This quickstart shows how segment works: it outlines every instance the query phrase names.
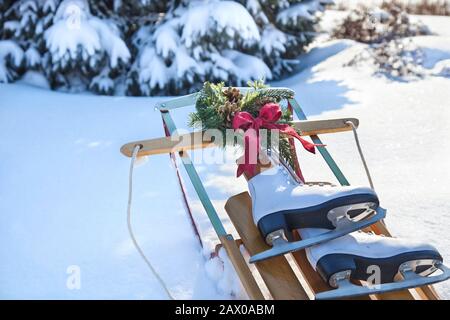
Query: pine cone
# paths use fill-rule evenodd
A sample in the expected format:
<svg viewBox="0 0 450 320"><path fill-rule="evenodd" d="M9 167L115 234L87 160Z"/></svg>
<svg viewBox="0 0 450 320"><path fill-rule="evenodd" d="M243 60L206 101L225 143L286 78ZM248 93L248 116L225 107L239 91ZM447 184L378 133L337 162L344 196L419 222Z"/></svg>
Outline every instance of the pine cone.
<svg viewBox="0 0 450 320"><path fill-rule="evenodd" d="M239 112L239 107L237 103L233 102L227 101L223 106L219 107L219 112L223 117L225 121L225 124L227 128L231 128L232 126L232 122L234 115L238 110Z"/></svg>
<svg viewBox="0 0 450 320"><path fill-rule="evenodd" d="M224 94L228 99L228 101L234 103L238 103L242 98L243 97L238 88L232 87L230 87L225 90L224 89Z"/></svg>

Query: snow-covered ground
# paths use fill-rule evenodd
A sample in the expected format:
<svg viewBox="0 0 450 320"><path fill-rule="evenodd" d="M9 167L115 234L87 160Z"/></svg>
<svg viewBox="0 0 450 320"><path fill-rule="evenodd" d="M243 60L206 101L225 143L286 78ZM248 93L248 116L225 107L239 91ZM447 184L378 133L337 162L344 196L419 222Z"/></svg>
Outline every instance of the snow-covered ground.
<svg viewBox="0 0 450 320"><path fill-rule="evenodd" d="M121 298L142 299L167 298L134 249L127 233L125 212L129 160L119 153L120 146L127 141L163 136L160 116L152 107L160 98L104 97L58 93L21 84L0 85L0 241L0 298L53 298L60 299ZM429 241L441 251L446 261L450 263L450 239L447 234L450 227L450 189L445 186L450 179L450 143L447 138L450 125L450 79L431 75L417 81L395 82L371 75L369 68L341 67L365 47L349 41L330 41L316 44L302 62L304 71L272 86L289 86L296 91L299 102L311 118L359 117L361 141L383 206L388 208L387 224L395 236L407 237ZM177 182L168 155L150 157L135 169L133 223L138 241L176 298L205 299L242 297L233 274L221 272L221 265L217 259L208 262L207 256L217 242L212 229L190 185L186 183L191 205L206 246L201 249L194 235L183 207ZM234 161L230 157L227 163L207 166L197 165L210 195L228 230L232 231L223 209L224 202L230 196L246 189L245 180L234 178ZM355 184L367 184L356 150L351 133L322 136L331 153L350 181ZM442 34L413 39L427 54L427 68L432 70L438 62L450 59L450 37ZM300 150L299 155L307 180L334 180L319 155L310 155ZM68 272L81 270L81 288L70 290L67 286ZM175 121L179 127L186 127L187 114L192 108L174 111ZM443 298L450 298L450 283L436 285ZM450 18L440 18L441 30L449 30Z"/></svg>
<svg viewBox="0 0 450 320"><path fill-rule="evenodd" d="M118 98L63 94L20 85L1 85L0 90L0 151L2 162L0 173L0 238L0 298L165 298L164 294L133 248L126 229L127 173L129 162L118 152L121 144L139 137L162 136L161 120L152 107L156 99ZM168 157L154 157L148 165L136 169L133 221L138 238L177 298L216 298L221 297L204 275L203 260L180 201L174 174L169 165ZM67 270L71 266L79 266L81 273L81 290L68 290L66 286Z"/></svg>

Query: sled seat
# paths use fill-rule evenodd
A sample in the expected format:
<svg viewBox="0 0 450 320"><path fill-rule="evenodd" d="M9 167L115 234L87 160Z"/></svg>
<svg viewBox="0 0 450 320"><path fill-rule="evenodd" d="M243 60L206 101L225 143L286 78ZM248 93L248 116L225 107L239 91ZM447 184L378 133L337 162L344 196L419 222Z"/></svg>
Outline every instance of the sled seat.
<svg viewBox="0 0 450 320"><path fill-rule="evenodd" d="M254 263L256 267L273 299L281 299L290 300L295 299L304 300L311 299L314 294L332 289L310 265L307 259L305 250L301 250L290 254L297 266L302 278L307 285L304 287L296 273L289 263L285 255ZM225 209L241 239L242 243L251 256L270 248L265 242L253 222L251 210L251 199L248 192L243 192L228 199L225 205ZM358 297L359 300L411 300L417 298L431 299L426 291L431 289L427 287L421 290L421 288L367 296L363 297ZM380 233L380 226L368 229L372 232ZM298 234L295 235L299 238Z"/></svg>
<svg viewBox="0 0 450 320"><path fill-rule="evenodd" d="M308 296L297 277L284 256L279 256L271 259L256 263L256 267L267 287L270 293L274 299L289 300L307 300ZM251 201L247 191L231 198L225 203L225 209L228 214L240 237L244 246L250 255L267 249L267 245L263 240L253 222L251 214Z"/></svg>

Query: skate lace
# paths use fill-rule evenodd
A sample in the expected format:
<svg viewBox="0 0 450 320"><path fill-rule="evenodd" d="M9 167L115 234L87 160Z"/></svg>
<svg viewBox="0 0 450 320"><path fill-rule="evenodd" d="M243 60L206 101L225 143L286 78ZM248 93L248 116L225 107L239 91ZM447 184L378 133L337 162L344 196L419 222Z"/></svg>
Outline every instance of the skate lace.
<svg viewBox="0 0 450 320"><path fill-rule="evenodd" d="M360 234L364 234L369 236L386 237L386 235L384 234L378 234L371 230L368 231L358 230L356 231L354 231Z"/></svg>

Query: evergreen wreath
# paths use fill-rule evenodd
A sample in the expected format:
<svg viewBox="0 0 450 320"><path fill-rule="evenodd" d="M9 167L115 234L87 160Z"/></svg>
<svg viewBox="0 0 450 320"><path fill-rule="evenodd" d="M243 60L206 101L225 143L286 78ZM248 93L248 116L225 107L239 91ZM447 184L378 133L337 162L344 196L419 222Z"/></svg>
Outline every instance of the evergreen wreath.
<svg viewBox="0 0 450 320"><path fill-rule="evenodd" d="M203 130L214 129L221 131L224 140L222 146L226 147L227 143L237 144L242 146L242 136L238 136L239 141L228 141L226 138L226 129L233 129L232 123L235 113L244 111L250 113L253 117L257 117L262 106L268 103L279 103L284 100L294 98L294 91L289 89L271 88L264 84L264 81L261 80L247 83L251 89L242 94L237 87L228 87L222 82L216 84L208 82L204 82L203 89L198 94L196 102L196 112L191 113L189 119L189 126ZM281 158L294 169L294 158L292 154L288 137L280 134L279 148L278 152ZM292 115L289 109L281 106L282 116L277 123L292 125ZM268 130L268 143L270 143L270 130ZM268 145L269 148L273 147Z"/></svg>

